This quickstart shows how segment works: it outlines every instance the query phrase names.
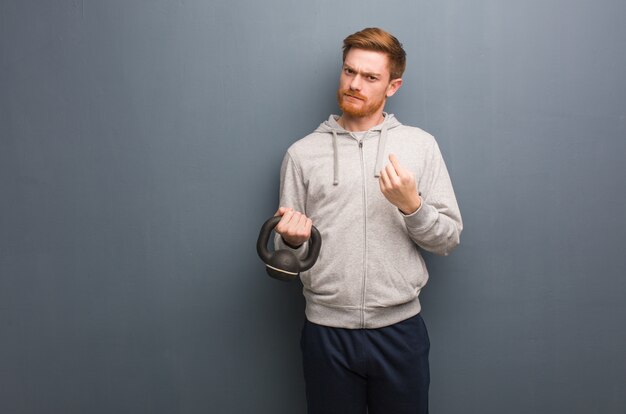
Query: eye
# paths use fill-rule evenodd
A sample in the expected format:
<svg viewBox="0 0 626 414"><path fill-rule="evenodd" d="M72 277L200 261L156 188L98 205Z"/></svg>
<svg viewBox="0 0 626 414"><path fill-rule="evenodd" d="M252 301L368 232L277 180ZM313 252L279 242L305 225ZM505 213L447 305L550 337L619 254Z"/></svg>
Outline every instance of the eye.
<svg viewBox="0 0 626 414"><path fill-rule="evenodd" d="M368 75L368 80L373 82L378 80L379 79L375 76L371 75L369 77Z"/></svg>
<svg viewBox="0 0 626 414"><path fill-rule="evenodd" d="M344 72L349 75L355 74L354 73L354 71L350 68L346 68L348 67L344 68Z"/></svg>

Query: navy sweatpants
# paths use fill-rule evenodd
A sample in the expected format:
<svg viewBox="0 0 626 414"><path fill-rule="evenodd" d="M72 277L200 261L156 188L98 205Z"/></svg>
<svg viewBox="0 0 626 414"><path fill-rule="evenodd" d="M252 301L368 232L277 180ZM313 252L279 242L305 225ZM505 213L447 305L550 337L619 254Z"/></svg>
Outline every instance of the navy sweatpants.
<svg viewBox="0 0 626 414"><path fill-rule="evenodd" d="M428 358L430 343L424 322L419 314L411 318L387 327L376 329L346 329L327 327L305 321L302 332L301 343L308 410L308 414L391 414L428 414L429 367Z"/></svg>

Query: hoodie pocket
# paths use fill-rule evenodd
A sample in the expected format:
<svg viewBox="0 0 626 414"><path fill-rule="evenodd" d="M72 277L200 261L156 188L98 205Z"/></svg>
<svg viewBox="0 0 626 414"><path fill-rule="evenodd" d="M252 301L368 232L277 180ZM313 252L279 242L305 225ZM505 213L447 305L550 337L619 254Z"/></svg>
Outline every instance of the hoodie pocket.
<svg viewBox="0 0 626 414"><path fill-rule="evenodd" d="M335 257L329 262L324 259L315 272L304 272L301 279L305 290L305 295L308 300L330 307L347 308L355 308L360 307L362 296L362 285L363 271L352 265L350 259Z"/></svg>
<svg viewBox="0 0 626 414"><path fill-rule="evenodd" d="M420 277L420 272L416 271L415 267L411 268L402 267L391 261L388 261L371 267L368 275L368 281L366 301L366 307L380 307L387 308L403 304L414 300L418 295L421 288L425 283L424 277Z"/></svg>

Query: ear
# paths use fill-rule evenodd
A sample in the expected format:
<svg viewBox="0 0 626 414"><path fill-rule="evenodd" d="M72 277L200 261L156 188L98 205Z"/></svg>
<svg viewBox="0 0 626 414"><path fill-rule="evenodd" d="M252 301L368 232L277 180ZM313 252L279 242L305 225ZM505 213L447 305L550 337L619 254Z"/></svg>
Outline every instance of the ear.
<svg viewBox="0 0 626 414"><path fill-rule="evenodd" d="M401 86L403 82L401 78L391 80L387 88L386 94L386 97L390 97L394 95Z"/></svg>

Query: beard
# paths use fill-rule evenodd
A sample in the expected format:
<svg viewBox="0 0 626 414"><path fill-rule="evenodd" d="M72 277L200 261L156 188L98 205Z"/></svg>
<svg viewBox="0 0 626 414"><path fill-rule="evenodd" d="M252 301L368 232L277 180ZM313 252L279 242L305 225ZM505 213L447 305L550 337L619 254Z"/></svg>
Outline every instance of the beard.
<svg viewBox="0 0 626 414"><path fill-rule="evenodd" d="M364 118L374 114L384 105L386 98L384 95L378 99L372 100L369 99L355 91L352 91L348 89L337 89L337 100L340 108L344 114L357 118ZM345 95L350 95L362 100L362 105L348 100Z"/></svg>

